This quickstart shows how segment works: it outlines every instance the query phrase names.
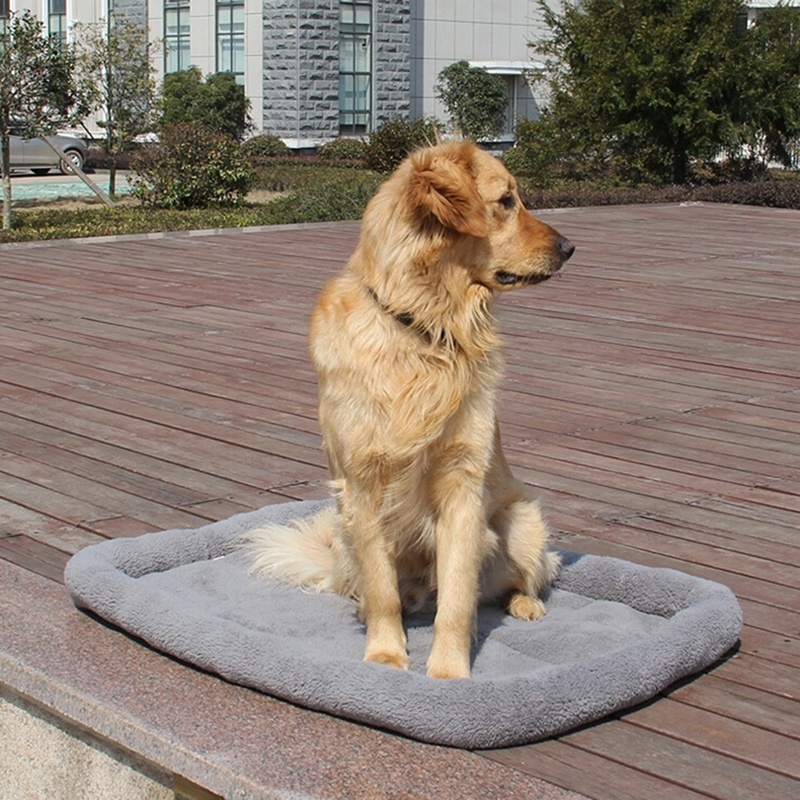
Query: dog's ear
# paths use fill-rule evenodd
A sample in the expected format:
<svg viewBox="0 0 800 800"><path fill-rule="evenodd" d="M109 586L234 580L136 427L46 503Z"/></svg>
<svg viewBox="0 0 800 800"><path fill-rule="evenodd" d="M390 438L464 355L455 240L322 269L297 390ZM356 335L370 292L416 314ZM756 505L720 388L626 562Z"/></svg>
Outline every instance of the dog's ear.
<svg viewBox="0 0 800 800"><path fill-rule="evenodd" d="M477 237L484 237L489 233L484 202L477 190L466 153L462 150L451 153L429 156L425 151L421 151L415 161L410 183L410 201L414 209L422 216L432 216L446 228Z"/></svg>

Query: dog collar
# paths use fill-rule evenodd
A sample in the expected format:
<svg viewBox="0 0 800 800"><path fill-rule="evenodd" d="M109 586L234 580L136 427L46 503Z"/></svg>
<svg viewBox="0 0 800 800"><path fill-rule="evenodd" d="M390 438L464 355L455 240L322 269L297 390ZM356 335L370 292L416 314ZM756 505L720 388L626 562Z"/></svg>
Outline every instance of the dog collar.
<svg viewBox="0 0 800 800"><path fill-rule="evenodd" d="M428 333L425 329L415 325L415 321L413 315L409 312L401 312L397 313L390 310L379 298L377 294L371 287L367 286L366 289L370 296L383 312L389 315L405 327L413 328L426 336L426 338L431 339Z"/></svg>
<svg viewBox="0 0 800 800"><path fill-rule="evenodd" d="M411 312L394 312L384 303L380 299L376 292L371 287L367 286L365 288L368 294L380 309L403 326L415 332L429 344L444 343L447 339L447 335L443 329L436 337L428 328L416 321Z"/></svg>

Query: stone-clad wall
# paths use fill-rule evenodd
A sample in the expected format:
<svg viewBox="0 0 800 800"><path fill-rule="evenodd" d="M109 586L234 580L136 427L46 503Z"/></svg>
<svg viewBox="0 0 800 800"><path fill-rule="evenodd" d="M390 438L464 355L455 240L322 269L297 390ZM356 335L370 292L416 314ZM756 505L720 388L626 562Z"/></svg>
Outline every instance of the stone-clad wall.
<svg viewBox="0 0 800 800"><path fill-rule="evenodd" d="M284 138L304 141L336 138L339 127L339 48L339 0L264 0L264 130ZM374 0L373 46L374 60L373 107L376 125L389 118L408 115L410 104L410 17L409 0Z"/></svg>
<svg viewBox="0 0 800 800"><path fill-rule="evenodd" d="M264 0L264 62L264 131L286 138L303 140L336 137L338 130L338 101L339 61L338 40L339 0Z"/></svg>
<svg viewBox="0 0 800 800"><path fill-rule="evenodd" d="M411 90L411 23L410 0L378 0L375 4L375 24L374 37L375 67L373 92L375 128L382 122L395 117L408 117L410 108Z"/></svg>

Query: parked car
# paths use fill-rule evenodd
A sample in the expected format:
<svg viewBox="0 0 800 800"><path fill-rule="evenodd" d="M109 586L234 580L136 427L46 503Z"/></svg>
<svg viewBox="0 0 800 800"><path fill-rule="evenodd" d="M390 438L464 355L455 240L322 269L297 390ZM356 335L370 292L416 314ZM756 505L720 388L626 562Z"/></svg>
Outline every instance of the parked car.
<svg viewBox="0 0 800 800"><path fill-rule="evenodd" d="M66 154L66 160L60 159L42 138L26 139L19 135L19 130L12 129L10 140L10 167L12 171L29 170L38 175L45 175L52 169L57 168L64 174L72 174L75 166L82 170L88 154L88 147L85 141L77 137L65 135L55 135L49 138Z"/></svg>

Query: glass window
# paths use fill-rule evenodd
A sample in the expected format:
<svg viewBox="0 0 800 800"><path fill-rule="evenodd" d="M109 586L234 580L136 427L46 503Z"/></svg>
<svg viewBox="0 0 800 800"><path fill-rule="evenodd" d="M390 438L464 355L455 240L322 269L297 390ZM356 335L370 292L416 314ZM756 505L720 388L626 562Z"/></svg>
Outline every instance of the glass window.
<svg viewBox="0 0 800 800"><path fill-rule="evenodd" d="M165 73L170 73L187 69L190 65L190 0L165 0L164 5L165 57Z"/></svg>
<svg viewBox="0 0 800 800"><path fill-rule="evenodd" d="M217 0L216 10L217 14L216 30L217 50L217 72L232 72L240 80L244 75L244 56L245 52L244 41L245 32L244 21L244 0Z"/></svg>
<svg viewBox="0 0 800 800"><path fill-rule="evenodd" d="M359 0L343 0L340 5L340 74L339 89L340 133L347 134L369 133L371 117L372 57L372 2Z"/></svg>
<svg viewBox="0 0 800 800"><path fill-rule="evenodd" d="M66 0L48 0L48 32L50 36L60 43L66 43L67 36L66 13Z"/></svg>

